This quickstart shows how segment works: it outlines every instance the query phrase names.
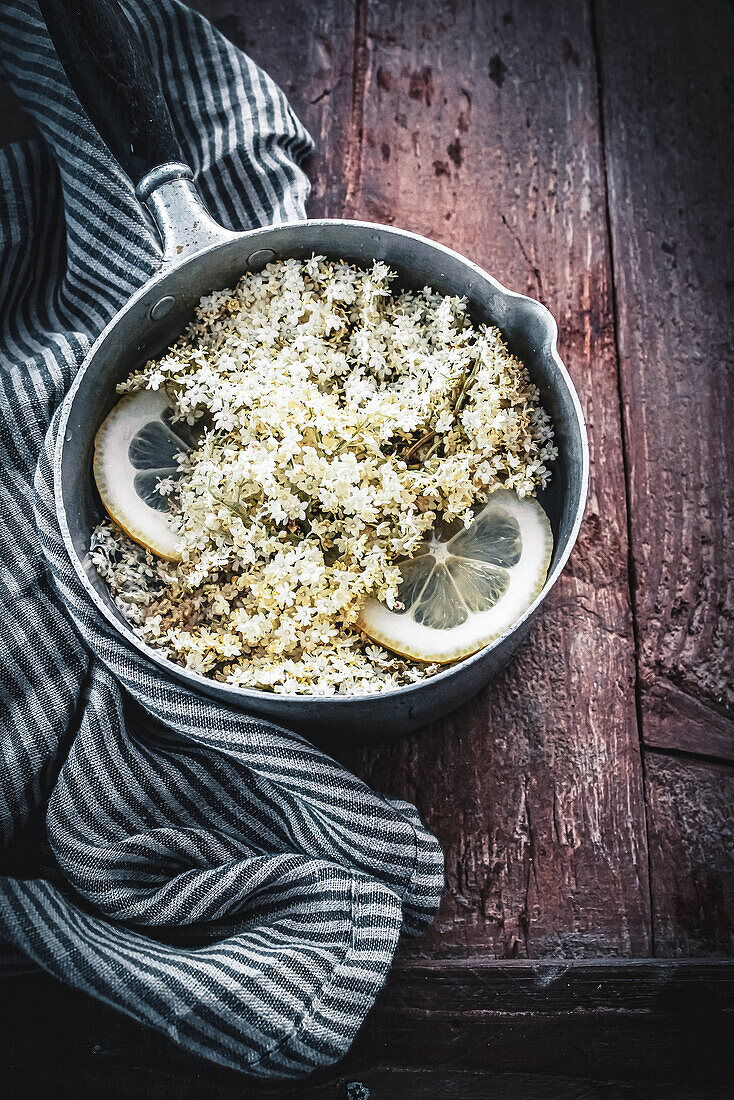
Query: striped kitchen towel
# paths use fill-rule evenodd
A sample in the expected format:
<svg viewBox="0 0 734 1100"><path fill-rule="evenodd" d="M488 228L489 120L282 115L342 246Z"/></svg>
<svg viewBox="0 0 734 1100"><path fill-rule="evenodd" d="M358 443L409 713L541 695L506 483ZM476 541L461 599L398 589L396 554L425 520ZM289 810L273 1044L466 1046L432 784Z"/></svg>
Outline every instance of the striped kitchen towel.
<svg viewBox="0 0 734 1100"><path fill-rule="evenodd" d="M53 506L54 415L90 344L115 312L160 263L160 247L125 178L72 95L33 0L0 1L0 63L4 76L37 124L39 139L0 152L0 479L2 556L0 578L0 827L9 873L0 880L0 940L55 975L170 1036L188 1050L260 1077L295 1077L342 1057L385 979L402 929L417 934L433 918L442 887L442 853L410 804L382 797L296 735L186 693L110 634L85 599L64 550ZM127 0L126 8L159 70L184 152L212 212L223 224L238 229L303 217L308 183L299 165L311 142L273 81L199 16L173 0Z"/></svg>

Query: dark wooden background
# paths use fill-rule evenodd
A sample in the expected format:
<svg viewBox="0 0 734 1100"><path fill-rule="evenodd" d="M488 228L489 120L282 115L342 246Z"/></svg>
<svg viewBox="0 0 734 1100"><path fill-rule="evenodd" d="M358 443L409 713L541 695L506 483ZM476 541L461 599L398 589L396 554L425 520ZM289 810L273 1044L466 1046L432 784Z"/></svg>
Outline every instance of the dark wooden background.
<svg viewBox="0 0 734 1100"><path fill-rule="evenodd" d="M174 1097L336 1097L378 1100L406 1097L711 1097L725 1094L727 1023L731 1032L734 895L734 728L730 714L732 629L731 302L734 280L731 189L734 11L726 0L326 0L198 0L195 6L277 78L316 140L310 215L354 217L394 224L428 235L468 255L510 287L540 298L560 322L560 349L578 388L590 431L593 482L579 545L531 638L499 681L455 715L421 734L343 755L347 762L378 788L415 801L446 852L447 891L433 930L405 946L393 976L346 1062L303 1087L260 1089L236 1074L210 1067L40 974L8 979L5 1003L14 1007L5 1035L13 1098L39 1088L55 1096ZM21 137L28 129L4 94L0 137Z"/></svg>

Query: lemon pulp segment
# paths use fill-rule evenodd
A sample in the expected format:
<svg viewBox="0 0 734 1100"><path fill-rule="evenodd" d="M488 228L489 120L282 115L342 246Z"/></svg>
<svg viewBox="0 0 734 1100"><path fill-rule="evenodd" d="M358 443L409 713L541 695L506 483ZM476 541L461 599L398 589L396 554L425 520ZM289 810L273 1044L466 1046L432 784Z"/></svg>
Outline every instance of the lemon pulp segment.
<svg viewBox="0 0 734 1100"><path fill-rule="evenodd" d="M371 597L364 602L358 625L372 640L401 655L425 662L448 663L475 652L505 634L535 600L544 585L552 554L553 540L548 518L536 499L520 499L513 490L496 490L468 528L443 528L440 524L423 543L417 555L400 563L402 579L398 592L402 609L393 610Z"/></svg>
<svg viewBox="0 0 734 1100"><path fill-rule="evenodd" d="M172 561L180 560L178 541L166 495L161 494L157 487L161 481L178 479L180 472L176 456L189 448L189 441L164 417L170 402L165 391L141 390L123 397L111 411L100 427L95 438L93 469L96 484L105 509L118 526L135 541L159 556Z"/></svg>

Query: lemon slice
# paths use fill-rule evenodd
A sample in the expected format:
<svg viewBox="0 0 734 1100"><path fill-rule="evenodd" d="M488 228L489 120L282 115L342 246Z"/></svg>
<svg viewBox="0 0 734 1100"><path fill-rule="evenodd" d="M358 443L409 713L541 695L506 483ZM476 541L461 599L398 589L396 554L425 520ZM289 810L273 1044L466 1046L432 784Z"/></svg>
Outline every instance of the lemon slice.
<svg viewBox="0 0 734 1100"><path fill-rule="evenodd" d="M180 471L176 456L190 448L192 441L186 426L172 425L165 416L171 402L164 391L142 390L123 397L106 418L96 434L93 467L96 484L105 509L117 525L137 543L165 559L175 561L181 557L168 499L158 491L157 484L164 479L178 480Z"/></svg>
<svg viewBox="0 0 734 1100"><path fill-rule="evenodd" d="M400 563L402 581L398 590L403 610L392 610L371 597L366 600L357 626L374 641L403 656L426 662L447 663L474 653L503 635L528 609L543 588L551 558L553 541L549 520L540 504L532 498L520 499L513 490L496 490L468 528L439 527L427 538L415 556Z"/></svg>

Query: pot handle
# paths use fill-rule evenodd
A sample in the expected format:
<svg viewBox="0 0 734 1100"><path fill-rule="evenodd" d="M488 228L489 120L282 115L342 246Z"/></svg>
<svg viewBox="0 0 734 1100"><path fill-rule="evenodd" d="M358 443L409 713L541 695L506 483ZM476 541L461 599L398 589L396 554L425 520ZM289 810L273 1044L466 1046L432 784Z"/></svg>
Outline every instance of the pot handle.
<svg viewBox="0 0 734 1100"><path fill-rule="evenodd" d="M39 0L39 6L60 61L79 101L115 159L134 184L138 198L149 208L163 239L165 262L178 261L205 247L237 236L216 223L206 210L194 186L192 169L185 163L157 73L145 46L117 0Z"/></svg>

